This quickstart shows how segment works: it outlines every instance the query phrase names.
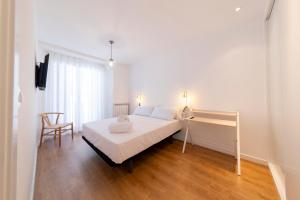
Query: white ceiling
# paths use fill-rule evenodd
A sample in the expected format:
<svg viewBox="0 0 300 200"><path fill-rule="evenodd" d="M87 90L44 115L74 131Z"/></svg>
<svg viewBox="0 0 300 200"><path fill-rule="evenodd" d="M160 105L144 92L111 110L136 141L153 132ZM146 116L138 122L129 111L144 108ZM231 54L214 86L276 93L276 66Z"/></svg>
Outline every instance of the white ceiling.
<svg viewBox="0 0 300 200"><path fill-rule="evenodd" d="M109 58L108 40L113 39L116 43L114 46L114 57L117 61L130 64L153 54L158 54L173 48L179 48L181 44L204 40L209 36L214 35L217 37L218 33L239 25L258 19L264 20L266 14L266 10L269 0L38 0L37 10L38 32L38 39L42 41L101 58ZM235 7L241 7L240 13L235 12Z"/></svg>

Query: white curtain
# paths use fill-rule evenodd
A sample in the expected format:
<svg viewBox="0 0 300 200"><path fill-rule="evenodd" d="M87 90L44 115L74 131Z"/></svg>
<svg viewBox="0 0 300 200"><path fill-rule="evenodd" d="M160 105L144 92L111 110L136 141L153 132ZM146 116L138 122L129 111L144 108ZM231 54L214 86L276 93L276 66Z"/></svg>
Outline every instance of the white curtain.
<svg viewBox="0 0 300 200"><path fill-rule="evenodd" d="M45 111L50 112L63 112L62 122L74 122L74 131L78 132L82 130L82 125L87 122L102 119L105 115L105 105L107 105L105 94L108 88L106 75L107 71L105 67L99 64L55 53L50 53L46 90L45 91Z"/></svg>

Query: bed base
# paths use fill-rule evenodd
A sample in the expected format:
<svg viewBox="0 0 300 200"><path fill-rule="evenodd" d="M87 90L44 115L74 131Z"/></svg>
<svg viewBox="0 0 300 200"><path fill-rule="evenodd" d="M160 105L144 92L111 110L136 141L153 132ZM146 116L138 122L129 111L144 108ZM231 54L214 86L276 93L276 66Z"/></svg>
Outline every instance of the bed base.
<svg viewBox="0 0 300 200"><path fill-rule="evenodd" d="M133 167L134 167L133 163L134 157L138 156L139 155L148 149L156 145L156 144L155 144L148 148L136 155L130 158L129 158L122 163L120 164L114 162L105 154L96 147L87 139L83 136L82 135L82 139L98 154L110 167L117 167L122 166L130 173L134 172L133 171ZM162 143L162 142L167 141L170 143L172 143L173 140L172 139L173 136L181 131L180 129L179 131L178 131L174 133L170 136L157 143L157 144Z"/></svg>

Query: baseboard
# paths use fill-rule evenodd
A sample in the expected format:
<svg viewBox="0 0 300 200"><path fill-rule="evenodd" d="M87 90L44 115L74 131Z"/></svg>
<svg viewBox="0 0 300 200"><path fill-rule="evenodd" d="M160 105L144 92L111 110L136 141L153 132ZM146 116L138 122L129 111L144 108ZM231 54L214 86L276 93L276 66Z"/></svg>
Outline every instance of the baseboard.
<svg viewBox="0 0 300 200"><path fill-rule="evenodd" d="M227 154L234 156L234 152L231 150L224 147L220 147L218 144L210 142L211 141L204 140L200 140L198 139L196 143L193 143L193 145L197 145L202 147L214 150L222 153ZM175 135L174 138L179 140L182 141L184 140L184 135L179 133L180 134ZM190 142L188 137L187 143L191 143Z"/></svg>
<svg viewBox="0 0 300 200"><path fill-rule="evenodd" d="M278 172L278 168L273 164L269 162L268 165L274 181L278 192L281 200L286 200L286 191L284 181L279 174L281 172Z"/></svg>
<svg viewBox="0 0 300 200"><path fill-rule="evenodd" d="M235 153L231 150L227 148L221 147L218 144L210 142L211 141L207 141L201 140L202 141L197 140L197 141L198 142L193 144L196 145L213 150L226 154L230 155L235 156ZM241 152L241 157L242 159L250 161L261 165L268 166L268 161L264 159L249 155L242 153ZM175 136L175 138L182 141L183 139L178 135L179 136Z"/></svg>
<svg viewBox="0 0 300 200"><path fill-rule="evenodd" d="M37 160L37 150L38 152L37 148L34 156L34 164L33 169L32 180L31 187L30 196L30 200L33 200L34 198L35 182L36 176Z"/></svg>
<svg viewBox="0 0 300 200"><path fill-rule="evenodd" d="M226 154L230 155L235 156L235 154L232 150L222 147L221 148L218 144L209 142L207 141L203 141L203 140L201 141L197 140L197 143L192 144L194 145L198 145L202 147L210 149Z"/></svg>
<svg viewBox="0 0 300 200"><path fill-rule="evenodd" d="M242 153L241 154L241 158L245 160L253 162L261 165L268 166L268 161L261 158L260 158L253 156Z"/></svg>

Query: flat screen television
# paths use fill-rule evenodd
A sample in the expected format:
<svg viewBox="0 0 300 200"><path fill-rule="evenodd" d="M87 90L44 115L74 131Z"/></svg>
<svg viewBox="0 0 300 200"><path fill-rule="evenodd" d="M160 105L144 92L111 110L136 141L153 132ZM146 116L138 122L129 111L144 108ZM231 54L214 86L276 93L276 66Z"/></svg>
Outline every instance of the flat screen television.
<svg viewBox="0 0 300 200"><path fill-rule="evenodd" d="M44 63L40 63L39 65L36 65L35 83L37 88L39 88L41 90L45 90L46 86L47 79L47 75L49 59L49 55L48 53L45 57Z"/></svg>

